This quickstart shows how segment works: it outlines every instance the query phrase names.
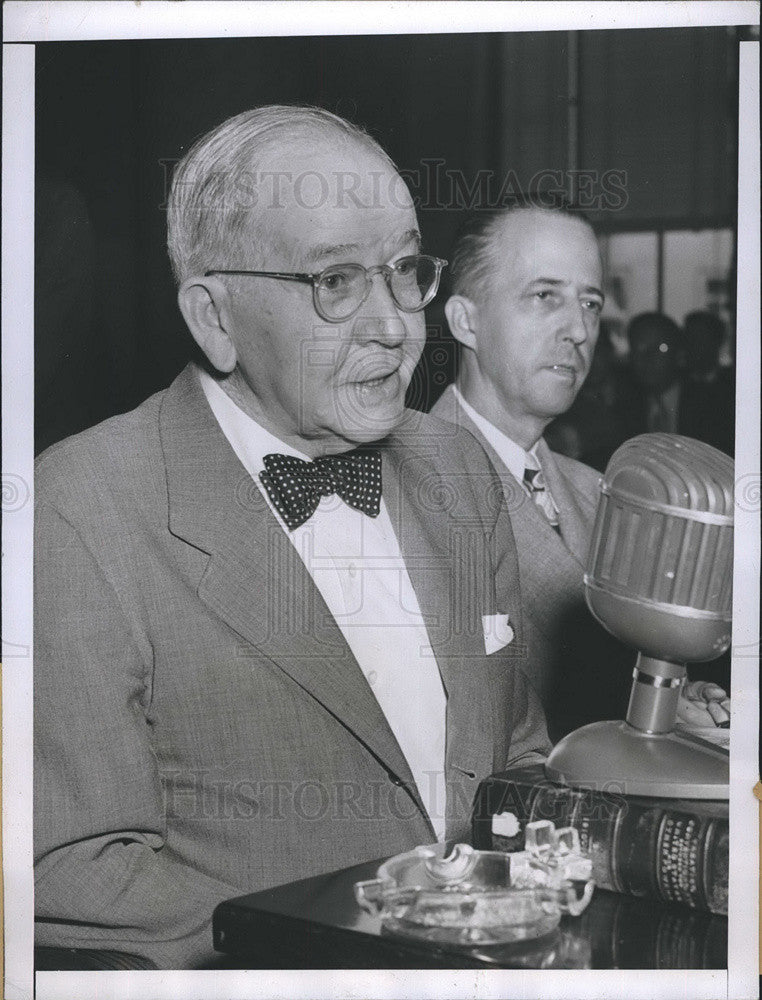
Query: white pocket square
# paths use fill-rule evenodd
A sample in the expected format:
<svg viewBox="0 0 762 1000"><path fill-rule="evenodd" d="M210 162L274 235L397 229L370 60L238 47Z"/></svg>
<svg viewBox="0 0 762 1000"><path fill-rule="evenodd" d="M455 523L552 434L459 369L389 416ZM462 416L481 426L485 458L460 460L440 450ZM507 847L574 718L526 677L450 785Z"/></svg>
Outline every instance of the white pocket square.
<svg viewBox="0 0 762 1000"><path fill-rule="evenodd" d="M482 619L485 647L485 652L489 655L501 649L510 643L514 638L515 634L509 620L509 616L505 614L495 614L493 615L483 615Z"/></svg>

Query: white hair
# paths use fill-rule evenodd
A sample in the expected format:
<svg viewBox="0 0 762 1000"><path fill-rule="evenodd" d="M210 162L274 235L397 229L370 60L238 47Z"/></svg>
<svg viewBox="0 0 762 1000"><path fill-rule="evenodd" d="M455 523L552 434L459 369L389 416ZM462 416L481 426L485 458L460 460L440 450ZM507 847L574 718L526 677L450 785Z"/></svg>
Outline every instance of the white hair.
<svg viewBox="0 0 762 1000"><path fill-rule="evenodd" d="M242 237L252 216L254 200L251 182L265 153L280 141L284 143L331 132L346 140L358 141L371 149L394 168L392 161L376 141L359 127L322 108L278 105L270 105L252 109L230 118L196 141L176 167L168 200L167 229L168 250L174 275L178 285L188 277L215 267L231 266L231 255L241 249Z"/></svg>

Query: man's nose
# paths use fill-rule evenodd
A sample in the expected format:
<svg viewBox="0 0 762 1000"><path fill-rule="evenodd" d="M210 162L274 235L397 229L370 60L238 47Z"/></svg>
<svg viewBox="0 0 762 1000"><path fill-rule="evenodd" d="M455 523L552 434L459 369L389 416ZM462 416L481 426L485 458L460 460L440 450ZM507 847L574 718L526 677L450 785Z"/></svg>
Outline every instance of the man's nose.
<svg viewBox="0 0 762 1000"><path fill-rule="evenodd" d="M378 342L390 347L400 346L407 337L407 330L383 273L378 272L372 276L371 292L354 319L353 336L358 339Z"/></svg>
<svg viewBox="0 0 762 1000"><path fill-rule="evenodd" d="M592 335L592 327L595 322L594 314L587 311L581 302L570 303L566 311L563 333L565 339L569 339L576 345L584 343Z"/></svg>
<svg viewBox="0 0 762 1000"><path fill-rule="evenodd" d="M377 343L389 348L399 347L408 339L408 329L399 315L389 316L377 316L365 314L360 314L353 318L352 333L352 340L366 343Z"/></svg>

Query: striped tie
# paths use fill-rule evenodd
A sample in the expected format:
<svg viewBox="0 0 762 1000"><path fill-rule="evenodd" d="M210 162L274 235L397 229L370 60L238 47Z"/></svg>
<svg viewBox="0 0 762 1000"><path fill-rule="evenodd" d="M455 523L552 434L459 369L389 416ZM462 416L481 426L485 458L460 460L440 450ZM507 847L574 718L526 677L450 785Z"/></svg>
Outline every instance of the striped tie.
<svg viewBox="0 0 762 1000"><path fill-rule="evenodd" d="M548 489L542 472L540 468L527 466L524 472L524 485L535 503L541 510L551 526L560 534L560 528L557 508Z"/></svg>

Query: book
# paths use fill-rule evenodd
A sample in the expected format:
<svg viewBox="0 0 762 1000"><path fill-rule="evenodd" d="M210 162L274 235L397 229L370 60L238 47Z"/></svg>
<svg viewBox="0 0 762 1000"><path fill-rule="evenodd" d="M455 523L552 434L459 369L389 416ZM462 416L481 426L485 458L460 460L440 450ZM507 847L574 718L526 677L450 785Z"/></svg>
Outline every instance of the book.
<svg viewBox="0 0 762 1000"><path fill-rule="evenodd" d="M547 780L542 766L531 766L494 774L481 782L476 794L472 819L472 844L477 849L513 851L523 850L526 824L538 820L551 820L557 828L573 827L579 832L580 848L592 859L593 879L601 888L638 897L648 897L726 916L728 903L728 807L726 802L627 796L619 793L613 783L609 789L573 789Z"/></svg>

